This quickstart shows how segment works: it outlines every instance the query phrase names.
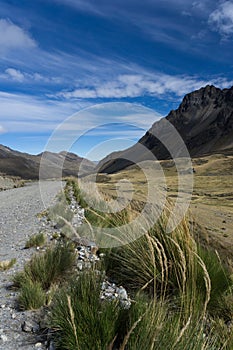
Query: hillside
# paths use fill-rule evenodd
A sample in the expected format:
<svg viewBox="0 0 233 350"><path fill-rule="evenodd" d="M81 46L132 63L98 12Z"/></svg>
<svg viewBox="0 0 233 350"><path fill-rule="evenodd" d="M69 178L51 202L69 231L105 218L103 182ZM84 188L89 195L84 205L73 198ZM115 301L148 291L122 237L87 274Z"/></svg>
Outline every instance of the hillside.
<svg viewBox="0 0 233 350"><path fill-rule="evenodd" d="M191 157L199 157L216 153L233 154L233 88L222 90L213 86L207 86L191 93L187 94L177 110L172 110L166 118L176 129L183 139L190 153ZM98 165L100 172L113 173L123 169L133 163L126 159L130 159L135 163L145 160L149 160L153 154L159 160L172 158L170 154L167 150L155 136L156 134L165 135L169 141L171 150L175 144L176 140L173 140L166 128L166 124L164 118L159 121L154 123L146 133L134 146L124 151L112 153L102 160ZM143 152L141 146L145 146L150 152Z"/></svg>
<svg viewBox="0 0 233 350"><path fill-rule="evenodd" d="M23 153L13 150L6 146L0 145L0 173L13 176L18 176L24 179L38 179L39 177L40 164L42 156L46 161L46 171L43 172L43 178L54 178L59 177L60 173L60 168L62 165L63 173L62 171L63 176L77 175L80 163L84 160L76 154L63 151L59 153L47 152L41 153L37 155L33 155L25 153ZM85 165L87 169L91 169L94 165L92 162L85 160Z"/></svg>

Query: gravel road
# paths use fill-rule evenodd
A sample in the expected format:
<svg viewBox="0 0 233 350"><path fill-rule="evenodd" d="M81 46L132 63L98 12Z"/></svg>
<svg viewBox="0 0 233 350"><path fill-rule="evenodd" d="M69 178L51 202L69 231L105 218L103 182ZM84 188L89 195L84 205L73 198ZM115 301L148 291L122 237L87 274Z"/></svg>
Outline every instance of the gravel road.
<svg viewBox="0 0 233 350"><path fill-rule="evenodd" d="M7 289L11 282L12 275L17 271L22 269L26 261L29 260L33 253L33 249L27 250L23 249L28 237L40 230L41 224L36 215L45 209L44 203L41 198L41 190L43 193L43 198L46 197L46 203L52 205L59 190L61 190L61 183L58 181L45 181L39 185L38 182L27 183L25 187L0 192L0 261L16 258L17 262L12 269L5 271L0 271L0 350L9 350L22 349L26 350L40 348L39 344L35 345L30 343L31 339L29 334L22 332L21 327L21 323L28 317L32 317L26 312L20 312L15 310L15 301L18 294L14 291Z"/></svg>

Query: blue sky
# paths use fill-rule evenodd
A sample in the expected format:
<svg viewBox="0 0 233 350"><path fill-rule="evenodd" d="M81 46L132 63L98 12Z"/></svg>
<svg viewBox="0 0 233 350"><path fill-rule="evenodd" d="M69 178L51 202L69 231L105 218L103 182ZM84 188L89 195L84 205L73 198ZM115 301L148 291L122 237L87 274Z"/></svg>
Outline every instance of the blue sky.
<svg viewBox="0 0 233 350"><path fill-rule="evenodd" d="M233 1L195 0L68 0L15 0L7 1L1 0L0 15L0 142L15 149L32 153L42 152L55 127L62 124L65 131L67 118L79 111L76 121L80 135L95 125L97 129L91 132L71 149L83 156L93 146L110 138L137 140L159 116L165 116L172 109L177 108L185 94L208 84L214 84L221 88L233 86ZM95 114L93 124L88 119L93 120L87 108L101 103L111 103L107 108L108 116ZM126 105L125 114L114 115L116 101ZM112 125L97 128L96 126L112 119ZM143 105L147 110L140 119L138 113ZM61 142L55 146L57 150L63 150L65 145ZM134 113L127 107L129 102L134 105ZM107 154L111 147L105 144L104 149ZM116 141L116 148L120 148L120 144ZM122 141L122 148L126 145Z"/></svg>

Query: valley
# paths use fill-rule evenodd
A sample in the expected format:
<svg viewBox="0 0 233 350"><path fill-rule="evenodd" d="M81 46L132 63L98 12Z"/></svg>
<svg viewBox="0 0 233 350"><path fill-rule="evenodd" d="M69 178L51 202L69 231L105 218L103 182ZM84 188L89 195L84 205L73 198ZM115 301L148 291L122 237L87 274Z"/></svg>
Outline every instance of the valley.
<svg viewBox="0 0 233 350"><path fill-rule="evenodd" d="M215 249L219 250L224 260L226 256L233 261L233 165L233 156L229 155L217 154L208 156L193 158L192 161L194 170L193 179L193 189L190 206L190 214L194 221L201 226L199 239L204 240L206 245L210 244ZM134 200L139 201L147 201L147 182L139 163L137 166L131 166L114 174L100 174L97 179L99 190L114 198L117 196L116 188L119 181L126 180L130 182L133 186L132 191L127 192L129 197L134 191ZM164 172L167 189L167 199L171 201L176 200L178 187L176 168L171 160L159 161ZM155 184L159 182L159 172L157 177L152 167L152 163L148 161L141 164L143 168L151 168L152 180Z"/></svg>

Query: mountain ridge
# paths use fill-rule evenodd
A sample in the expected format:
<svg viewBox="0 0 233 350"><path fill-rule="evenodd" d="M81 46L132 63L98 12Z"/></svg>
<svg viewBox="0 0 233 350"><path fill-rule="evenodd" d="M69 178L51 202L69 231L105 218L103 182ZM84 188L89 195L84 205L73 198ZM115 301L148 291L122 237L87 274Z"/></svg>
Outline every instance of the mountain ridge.
<svg viewBox="0 0 233 350"><path fill-rule="evenodd" d="M184 96L182 101L176 110L171 110L166 117L154 123L150 129L145 134L136 144L123 151L115 152L102 159L98 165L98 172L113 173L123 169L132 164L145 160L153 159L154 155L159 160L171 158L171 155L161 142L154 136L156 132L165 130L164 124L164 119L168 120L176 129L184 141L191 157L196 157L220 152L225 153L233 153L233 87L229 88L221 89L211 85L207 85ZM143 152L140 145L146 147L150 152ZM172 141L170 143L172 148Z"/></svg>
<svg viewBox="0 0 233 350"><path fill-rule="evenodd" d="M9 147L0 144L0 173L13 176L18 176L24 179L38 179L40 175L40 167L42 158L46 161L46 165L45 170L43 173L43 178L59 177L61 172L60 171L60 167L62 164L62 175L65 176L71 176L69 175L77 176L79 168L79 166L84 159L85 161L85 167L89 170L93 169L95 165L90 161L75 154L64 151L58 153L46 151L38 154L34 155L27 153L14 150Z"/></svg>

